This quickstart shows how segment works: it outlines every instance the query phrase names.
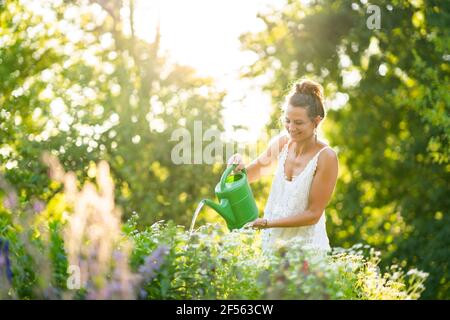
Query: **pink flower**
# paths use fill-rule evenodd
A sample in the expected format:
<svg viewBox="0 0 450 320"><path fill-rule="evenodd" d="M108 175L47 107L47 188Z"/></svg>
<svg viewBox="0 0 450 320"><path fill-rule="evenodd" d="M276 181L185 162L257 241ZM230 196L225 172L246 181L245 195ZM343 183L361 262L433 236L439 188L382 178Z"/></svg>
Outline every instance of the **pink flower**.
<svg viewBox="0 0 450 320"><path fill-rule="evenodd" d="M307 261L305 260L304 259L302 270L303 273L308 274L309 272L309 265Z"/></svg>

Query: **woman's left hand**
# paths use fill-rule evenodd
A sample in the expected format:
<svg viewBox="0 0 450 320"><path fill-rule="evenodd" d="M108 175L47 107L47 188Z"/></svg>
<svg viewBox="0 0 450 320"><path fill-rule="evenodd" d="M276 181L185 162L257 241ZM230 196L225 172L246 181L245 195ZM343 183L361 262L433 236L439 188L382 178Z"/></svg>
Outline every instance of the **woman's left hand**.
<svg viewBox="0 0 450 320"><path fill-rule="evenodd" d="M268 224L268 220L264 218L259 218L255 220L248 226L256 229L263 229L267 228Z"/></svg>

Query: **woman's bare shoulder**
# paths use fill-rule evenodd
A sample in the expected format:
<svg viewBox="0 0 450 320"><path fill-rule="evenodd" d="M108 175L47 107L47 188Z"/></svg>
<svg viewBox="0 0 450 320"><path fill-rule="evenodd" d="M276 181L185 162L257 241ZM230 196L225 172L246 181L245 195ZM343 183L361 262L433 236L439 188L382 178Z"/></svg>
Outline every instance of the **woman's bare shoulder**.
<svg viewBox="0 0 450 320"><path fill-rule="evenodd" d="M320 153L319 156L318 160L319 164L321 162L327 164L337 163L338 161L337 153L336 152L333 148L326 144L324 144L323 149Z"/></svg>
<svg viewBox="0 0 450 320"><path fill-rule="evenodd" d="M271 141L270 145L274 148L279 152L280 152L289 140L289 136L288 135L284 133L280 133L280 134L274 137Z"/></svg>
<svg viewBox="0 0 450 320"><path fill-rule="evenodd" d="M289 139L287 135L283 134L279 134L271 139L266 150L263 154L264 156L268 156L273 159L275 159L281 152L283 148L288 141Z"/></svg>

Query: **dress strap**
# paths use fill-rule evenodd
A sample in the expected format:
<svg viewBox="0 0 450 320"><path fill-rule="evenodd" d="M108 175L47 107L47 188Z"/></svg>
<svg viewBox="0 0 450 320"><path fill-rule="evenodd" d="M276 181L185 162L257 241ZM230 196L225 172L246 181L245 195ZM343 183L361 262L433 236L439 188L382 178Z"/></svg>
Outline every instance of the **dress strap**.
<svg viewBox="0 0 450 320"><path fill-rule="evenodd" d="M320 150L319 149L319 153L318 151L317 154L313 157L318 157L323 150L331 147L327 146L326 146L324 147Z"/></svg>
<svg viewBox="0 0 450 320"><path fill-rule="evenodd" d="M287 153L289 148L289 145L291 141L289 139L289 141L285 143L281 151L278 156L279 158L281 157L285 157L285 158L287 157Z"/></svg>
<svg viewBox="0 0 450 320"><path fill-rule="evenodd" d="M318 158L321 152L326 149L331 147L327 146L326 146L317 152L317 153L311 161L313 162L313 175L314 175L317 168L318 162ZM313 160L315 161L312 161Z"/></svg>

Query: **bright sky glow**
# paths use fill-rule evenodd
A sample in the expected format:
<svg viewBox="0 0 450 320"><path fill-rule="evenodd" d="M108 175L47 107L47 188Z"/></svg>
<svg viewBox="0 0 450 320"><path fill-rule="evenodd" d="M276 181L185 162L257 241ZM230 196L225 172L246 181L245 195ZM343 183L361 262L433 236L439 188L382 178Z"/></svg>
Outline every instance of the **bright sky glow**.
<svg viewBox="0 0 450 320"><path fill-rule="evenodd" d="M264 29L264 24L257 17L257 13L266 9L268 5L273 6L282 4L282 0L231 0L227 1L217 0L194 0L190 1L174 0L136 0L135 25L137 35L150 41L154 39L157 22L160 21L161 43L162 50L167 52L173 61L189 65L195 68L200 76L210 76L215 79L219 88L224 89L229 93L224 102L224 125L227 131L227 136L239 141L255 140L269 118L271 110L271 101L269 96L259 90L257 81L242 80L238 79L239 69L252 63L257 58L254 53L241 51L240 47L239 36L246 31L257 32ZM249 128L249 134L229 135L233 125L243 125Z"/></svg>
<svg viewBox="0 0 450 320"><path fill-rule="evenodd" d="M239 36L246 32L257 32L265 30L263 22L256 17L258 13L267 11L271 7L277 9L284 5L285 0L189 0L135 0L135 29L138 36L150 42L154 40L158 22L160 26L161 38L161 49L170 61L192 66L197 70L199 76L208 76L215 79L218 88L228 93L224 100L224 116L225 137L240 142L254 142L260 135L272 112L271 97L260 89L266 80L262 77L251 79L239 79L240 70L254 62L258 57L254 53L241 51ZM359 71L352 67L350 58L342 52L340 61L345 87L351 87L357 85L361 78ZM62 123L59 129L66 130L73 120L65 116L66 106L60 98L51 102L51 112ZM44 6L39 6L32 0L23 0L34 10L45 17L44 21L51 22L56 20L56 16ZM341 108L348 100L348 95L342 94L327 102L330 108ZM85 63L92 65L99 65L93 47L92 52L87 49L83 56ZM72 92L74 100L85 98L95 99L95 91ZM108 48L113 42L110 33L101 37L101 48ZM378 48L376 41L372 40L367 54L377 54ZM52 91L48 88L41 93L42 98L52 99ZM105 64L104 72L108 74L113 71L112 65ZM52 78L51 70L42 74L43 80ZM82 34L66 30L75 39L81 38ZM68 10L65 14L66 19L76 15L75 11ZM129 12L123 8L122 18L126 20L129 16ZM112 92L119 93L121 87L111 87ZM380 66L380 74L384 74L387 70L384 66ZM248 130L233 130L235 126L248 128ZM104 17L105 13L97 15L101 21ZM70 29L70 25L63 21L63 25ZM161 129L162 125L154 124ZM18 90L15 94L22 94ZM51 0L57 2L62 0Z"/></svg>

